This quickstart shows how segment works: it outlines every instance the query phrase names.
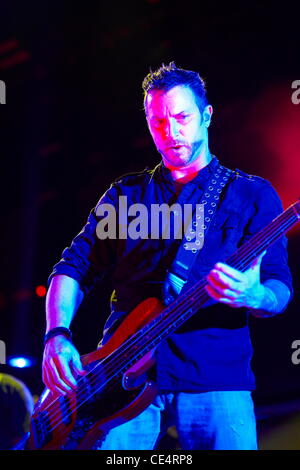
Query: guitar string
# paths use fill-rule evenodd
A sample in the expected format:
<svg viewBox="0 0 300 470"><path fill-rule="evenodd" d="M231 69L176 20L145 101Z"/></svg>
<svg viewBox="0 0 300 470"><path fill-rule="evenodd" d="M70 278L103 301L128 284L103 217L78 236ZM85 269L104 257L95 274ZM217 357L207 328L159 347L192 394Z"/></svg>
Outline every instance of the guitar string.
<svg viewBox="0 0 300 470"><path fill-rule="evenodd" d="M93 373L96 368L101 365L103 366L101 370L101 373L103 369L106 373L111 370L109 370L109 366L110 366L109 362L106 364L102 362L97 364L94 369L93 369L88 373ZM122 347L116 351L114 352L118 352L117 357L113 357L114 365L114 369L115 367L115 362L118 358L118 354L120 357L120 353L123 357L125 351L122 351ZM235 254L237 255L241 255L242 248L245 247L244 249L246 248L245 254L247 254L248 256L247 250L248 246L246 246L251 239L239 248L239 252ZM82 394L78 393L77 398L78 405L77 408L78 408L83 404L84 404L87 399L80 403L79 401L82 397ZM96 385L97 385L97 381L99 377L95 376L92 376L91 381L91 383L92 387ZM263 232L260 237L256 237L254 234L255 239L254 242L258 244L259 240L260 239L266 236L266 232L263 230L264 234ZM63 415L61 416L67 417L70 413L65 414L59 410L59 405L57 402L57 407L58 415ZM151 331L151 329L155 329L157 326L156 322L154 323L152 327L147 329L146 333L149 334ZM55 420L56 416L53 413L52 420L52 425L54 420L54 424L53 431L55 428ZM174 306L173 309L178 309L178 313L179 313L180 305L182 302L178 303L180 304ZM139 334L135 340L140 341L144 337ZM199 286L198 285L196 290L195 288L195 294L193 296L193 300L195 299L195 295L196 293L196 297L198 293L197 291ZM274 233L273 239L277 237L279 235L275 234ZM245 260L242 264L244 263L249 264L249 263L250 262ZM289 220L286 221L288 222L284 224L285 228L288 224ZM205 292L207 299L209 299L209 295ZM144 329L137 331L137 333L141 333ZM200 292L200 296L197 300L198 302L201 298L201 294ZM269 239L268 244L269 244L273 243ZM188 290L185 295L186 297L189 292ZM121 371L118 371L117 374L121 374ZM201 284L201 279L200 281L196 284ZM114 376L107 379L111 380ZM130 348L132 347L132 344L129 344ZM95 393L99 392L99 390L95 390L97 391L93 393ZM54 403L56 402L52 402L52 405L55 406ZM55 413L56 409L53 409L53 412ZM253 256L252 252L248 253ZM161 330L162 328L162 324L159 329ZM132 340L133 338L131 335L130 339ZM280 222L279 220L275 222L276 223ZM125 346L126 341L125 343L121 346ZM110 356L109 356L105 359L109 359ZM273 224L272 229L275 228ZM58 398L55 400L57 401L60 399ZM123 368L126 365L124 364L125 365L121 367ZM174 323L173 320L172 318L172 323ZM287 208L286 212L289 210ZM260 234L258 232L256 235ZM182 313L181 311L180 315L180 317ZM283 221L281 220L280 220L281 223ZM51 425L50 423L50 427L51 429ZM281 227L282 229L282 224ZM164 311L166 310L165 308ZM104 368L106 367L107 369Z"/></svg>
<svg viewBox="0 0 300 470"><path fill-rule="evenodd" d="M96 382L97 385L97 376L95 376L94 378L94 382L93 386ZM157 326L156 323L155 323L152 328L155 328ZM120 352L123 356L123 352L122 351L118 351L120 356ZM143 339L142 335L141 338L137 338L137 340L142 339ZM77 398L79 401L80 396L79 395L79 393ZM244 247L247 243L243 245L240 248ZM101 364L100 363L94 368L95 370L97 366ZM259 241L256 238L255 242ZM129 338L132 339L132 336ZM262 235L266 235L265 233ZM113 377L109 378L112 379ZM86 400L82 403L83 404ZM80 405L79 403L78 408ZM148 329L151 330L151 328ZM102 363L101 363L102 365L104 364ZM93 372L93 371L94 370L90 371ZM120 372L121 371L117 372L120 373ZM94 392L97 393L97 392L98 391ZM199 283L201 282L200 280ZM186 294L187 295L188 291ZM177 307L176 305L175 308ZM140 332L142 331L141 329ZM147 333L149 333L148 331ZM139 334L138 336L140 336ZM114 357L113 359L115 359ZM276 234L275 235L276 237ZM130 346L131 348L131 345ZM109 359L109 356L108 357ZM109 366L109 363L108 364ZM105 367L105 364L104 365Z"/></svg>
<svg viewBox="0 0 300 470"><path fill-rule="evenodd" d="M94 378L94 383L98 384L97 383L97 377ZM154 329L156 326L156 324L154 324L153 327ZM121 350L119 353L120 356L120 353L123 354ZM255 242L259 241L256 238ZM142 335L140 339L144 339L143 338ZM77 399L79 400L79 393ZM85 400L82 404L86 401L87 400ZM114 377L109 378L111 379ZM78 408L80 405L79 403ZM148 329L151 330L151 329L152 328ZM93 371L92 369L91 373ZM117 372L120 373L120 372L121 371ZM97 393L97 392L98 391L94 392ZM246 245L241 245L244 246ZM139 341L139 338L137 338L138 339ZM177 307L176 305L175 307ZM140 331L142 331L141 329ZM99 363L98 365L100 365ZM265 233L264 234L265 236ZM200 284L200 281L199 282ZM132 340L132 337L131 338ZM103 366L103 363L102 364ZM109 366L109 363L108 364ZM105 367L105 364L104 365Z"/></svg>

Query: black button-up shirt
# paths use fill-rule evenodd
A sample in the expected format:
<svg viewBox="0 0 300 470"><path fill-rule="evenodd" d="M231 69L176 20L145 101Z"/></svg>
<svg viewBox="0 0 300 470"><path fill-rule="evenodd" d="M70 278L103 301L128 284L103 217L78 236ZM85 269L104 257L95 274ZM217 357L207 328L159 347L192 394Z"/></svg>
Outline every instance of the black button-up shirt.
<svg viewBox="0 0 300 470"><path fill-rule="evenodd" d="M171 205L176 202L182 204L187 203L192 186L196 184L203 191L218 166L218 159L214 156L212 160L191 182L182 185L182 191L174 182L168 169L161 163L152 170L147 169L142 172L125 175L112 184L89 215L86 225L63 252L62 258L54 267L49 280L56 274L64 274L77 280L86 294L92 289L96 281L107 275L111 276L114 288L111 298L111 314L105 325L103 342L107 340L126 315L140 302L148 297L161 297L162 284L180 243L171 229L169 239L159 238L151 240L151 205L165 203ZM157 363L154 373L160 390L194 391L215 390L250 390L255 388L255 381L251 368L252 348L248 325L248 314L245 308L235 309L212 300L159 346L156 351ZM193 284L209 273L216 262L224 260L283 210L279 197L269 182L257 176L251 176L241 172L235 172L234 176L222 194L218 209L204 241L204 246L200 251L190 273L189 283ZM108 238L101 241L97 235L97 224L104 218L98 215L99 205L110 204L116 208L117 218L119 213L119 196L127 196L127 207L140 202L148 209L148 220L142 219L150 238ZM285 283L292 293L291 275L287 263L287 239L283 237L267 250L261 265L261 283L272 278ZM137 215L128 217L128 225Z"/></svg>

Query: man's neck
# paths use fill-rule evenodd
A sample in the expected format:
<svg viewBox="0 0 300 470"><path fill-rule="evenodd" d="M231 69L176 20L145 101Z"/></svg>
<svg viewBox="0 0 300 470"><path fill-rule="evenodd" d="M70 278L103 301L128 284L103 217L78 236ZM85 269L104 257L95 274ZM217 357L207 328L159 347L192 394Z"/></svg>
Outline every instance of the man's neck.
<svg viewBox="0 0 300 470"><path fill-rule="evenodd" d="M203 154L196 158L194 161L187 165L180 167L174 167L165 162L165 166L171 171L171 175L174 181L178 182L183 184L188 182L195 178L199 172L211 162L212 158L211 154L209 152L204 156Z"/></svg>

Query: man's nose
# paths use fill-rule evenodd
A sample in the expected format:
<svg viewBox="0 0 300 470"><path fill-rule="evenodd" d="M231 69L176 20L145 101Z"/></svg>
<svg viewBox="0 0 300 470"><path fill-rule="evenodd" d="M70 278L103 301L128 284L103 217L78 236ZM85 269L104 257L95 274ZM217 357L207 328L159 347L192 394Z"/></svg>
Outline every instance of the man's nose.
<svg viewBox="0 0 300 470"><path fill-rule="evenodd" d="M172 138L176 137L179 133L179 126L175 119L171 119L167 122L166 131L167 135Z"/></svg>

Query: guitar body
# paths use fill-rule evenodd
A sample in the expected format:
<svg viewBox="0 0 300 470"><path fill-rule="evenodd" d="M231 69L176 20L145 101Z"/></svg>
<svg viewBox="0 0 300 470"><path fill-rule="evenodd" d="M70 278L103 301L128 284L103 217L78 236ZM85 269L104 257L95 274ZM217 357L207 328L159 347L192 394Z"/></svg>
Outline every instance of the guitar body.
<svg viewBox="0 0 300 470"><path fill-rule="evenodd" d="M138 305L126 318L109 340L97 350L89 354L82 356L82 363L86 371L88 371L87 375L79 379L79 387L65 396L60 396L46 389L35 406L31 422L30 435L25 449L33 450L38 449L49 450L66 449L91 449L98 440L103 438L109 429L128 421L138 415L152 403L157 393L156 384L152 381L147 380L145 373L155 362L153 349L146 354L123 374L113 374L106 386L98 390L99 381L95 378L101 370L101 363L120 347L131 336L150 321L156 318L164 308L161 302L155 298L149 298ZM107 370L103 376L105 384L107 377Z"/></svg>

